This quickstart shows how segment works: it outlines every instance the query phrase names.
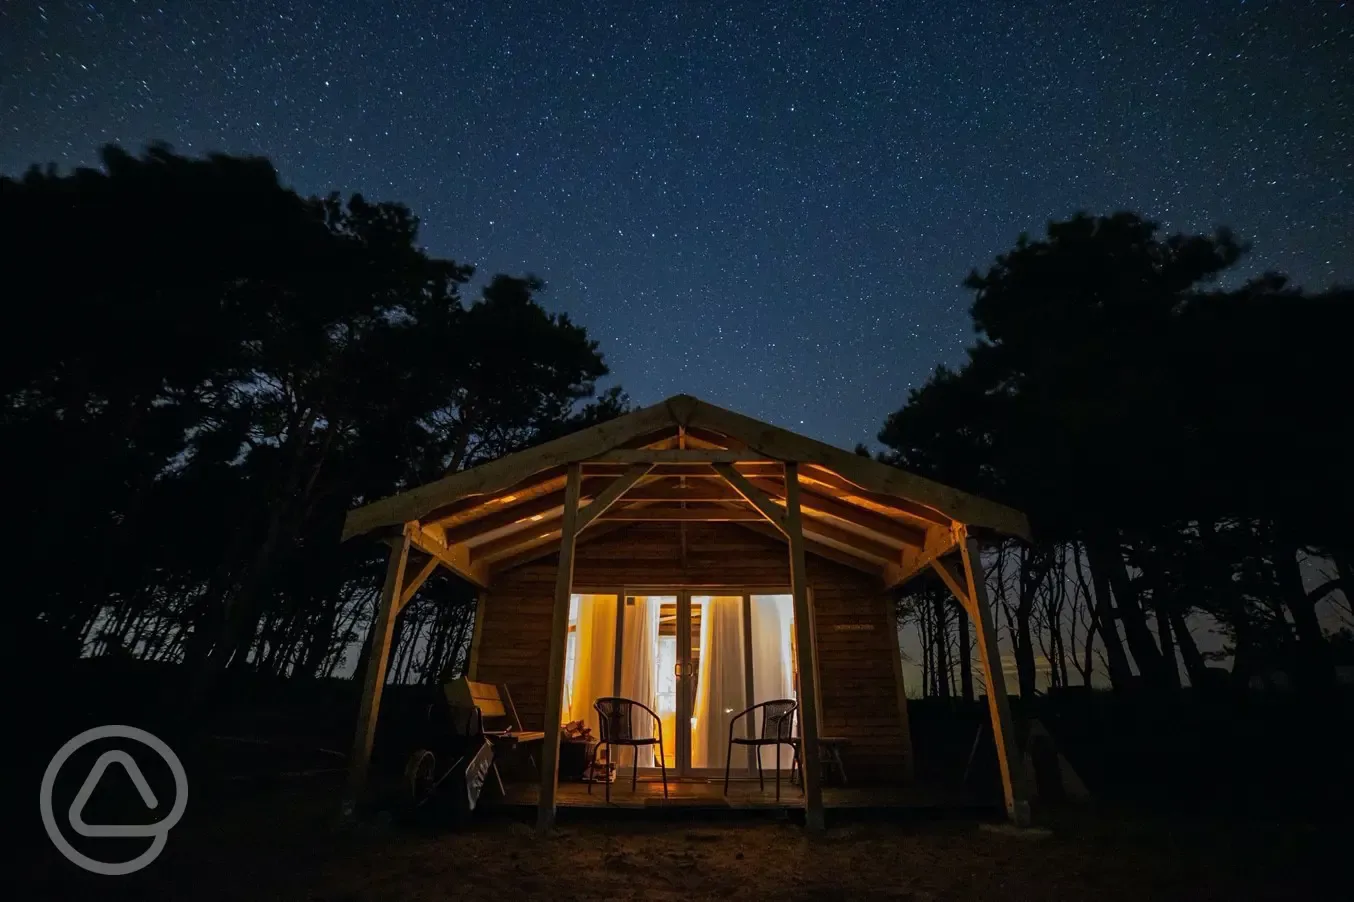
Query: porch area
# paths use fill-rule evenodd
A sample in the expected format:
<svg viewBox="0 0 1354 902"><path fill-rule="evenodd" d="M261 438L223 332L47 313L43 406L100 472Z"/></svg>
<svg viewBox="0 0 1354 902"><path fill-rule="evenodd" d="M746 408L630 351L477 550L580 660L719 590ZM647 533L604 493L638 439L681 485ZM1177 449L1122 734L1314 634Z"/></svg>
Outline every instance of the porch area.
<svg viewBox="0 0 1354 902"><path fill-rule="evenodd" d="M727 797L720 782L698 781L669 781L666 801L661 781L641 779L633 792L627 777L612 784L610 804L606 801L604 785L593 784L591 794L586 783L562 782L558 785L555 801L557 807L583 809L689 809L715 811L804 809L804 796L798 785L782 783L779 803L770 780L763 789L754 781L742 780L731 782ZM935 787L916 786L822 786L824 809L884 810L957 809L965 806L959 797ZM504 805L535 809L539 803L539 781L508 783Z"/></svg>

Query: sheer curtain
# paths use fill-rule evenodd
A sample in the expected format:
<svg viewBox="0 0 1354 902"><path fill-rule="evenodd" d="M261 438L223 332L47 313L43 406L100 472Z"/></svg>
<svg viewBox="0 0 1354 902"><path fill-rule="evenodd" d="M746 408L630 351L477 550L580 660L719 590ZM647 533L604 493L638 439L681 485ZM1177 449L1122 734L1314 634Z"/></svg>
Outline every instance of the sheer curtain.
<svg viewBox="0 0 1354 902"><path fill-rule="evenodd" d="M656 597L636 596L628 599L624 608L621 663L620 696L638 701L653 709L657 710L657 688L655 679L661 598ZM636 711L634 725L637 735L657 735L657 726L641 711ZM654 747L639 747L636 765L640 767L656 766ZM669 752L674 748L673 737L664 734L664 746Z"/></svg>
<svg viewBox="0 0 1354 902"><path fill-rule="evenodd" d="M741 596L692 597L692 606L701 605L700 655L697 679L697 692L692 728L691 763L694 768L724 768L728 746L730 719L747 706L746 698L743 605Z"/></svg>
<svg viewBox="0 0 1354 902"><path fill-rule="evenodd" d="M758 703L781 698L795 698L794 683L794 668L791 639L793 611L791 595L754 595L750 597L751 613L754 702ZM789 769L793 758L790 750L784 747L766 748L759 749L762 767ZM759 719L750 727L760 732L761 724Z"/></svg>
<svg viewBox="0 0 1354 902"><path fill-rule="evenodd" d="M577 617L575 635L575 653L572 679L566 687L565 706L568 720L582 720L592 729L594 737L599 735L598 717L593 705L597 698L614 695L616 612L617 597L613 595L578 595L577 600Z"/></svg>

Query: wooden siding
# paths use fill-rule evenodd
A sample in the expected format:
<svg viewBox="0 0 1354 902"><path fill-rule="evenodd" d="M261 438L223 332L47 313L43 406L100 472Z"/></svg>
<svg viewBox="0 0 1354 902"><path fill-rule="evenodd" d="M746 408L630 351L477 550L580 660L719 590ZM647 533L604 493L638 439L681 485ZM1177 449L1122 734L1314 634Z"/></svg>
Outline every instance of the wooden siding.
<svg viewBox="0 0 1354 902"><path fill-rule="evenodd" d="M807 569L813 594L819 665L822 735L845 737L850 743L843 755L851 782L887 783L901 780L904 769L905 727L899 710L892 609L878 578L810 554ZM623 588L720 586L786 591L789 583L787 546L734 524L694 522L690 523L637 523L578 546L575 559L575 590L618 590ZM552 594L558 558L550 556L498 574L484 604L475 634L474 679L508 685L526 729L544 729ZM685 564L680 532L685 525Z"/></svg>

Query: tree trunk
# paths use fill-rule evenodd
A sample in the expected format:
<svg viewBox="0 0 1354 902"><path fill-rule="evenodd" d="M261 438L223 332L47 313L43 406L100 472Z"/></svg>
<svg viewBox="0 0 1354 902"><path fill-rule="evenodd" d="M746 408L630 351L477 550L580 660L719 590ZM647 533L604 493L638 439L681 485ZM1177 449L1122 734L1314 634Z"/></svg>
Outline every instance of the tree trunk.
<svg viewBox="0 0 1354 902"><path fill-rule="evenodd" d="M1325 691L1334 685L1334 672L1326 640L1315 611L1315 605L1304 587L1295 547L1279 538L1273 552L1275 570L1285 604L1293 618L1295 631L1301 649L1298 666L1310 688Z"/></svg>
<svg viewBox="0 0 1354 902"><path fill-rule="evenodd" d="M1095 583L1094 594L1088 585L1084 573L1081 547L1077 545L1074 549L1074 567L1081 589L1091 608L1091 624L1086 637L1084 679L1089 686L1093 663L1094 637L1098 631L1105 650L1111 683L1115 688L1126 689L1132 684L1132 671L1119 634L1108 584L1102 571L1092 570L1092 578Z"/></svg>
<svg viewBox="0 0 1354 902"><path fill-rule="evenodd" d="M1205 686L1208 680L1207 665L1188 627L1185 617L1178 609L1172 608L1169 614L1172 628L1180 650L1185 669L1191 684L1196 689Z"/></svg>
<svg viewBox="0 0 1354 902"><path fill-rule="evenodd" d="M961 693L962 698L965 703L971 703L975 700L972 666L972 643L970 618L964 609L960 607L957 614L959 669Z"/></svg>
<svg viewBox="0 0 1354 902"><path fill-rule="evenodd" d="M1023 700L1033 698L1037 688L1037 677L1031 625L1031 619L1038 590L1047 575L1051 560L1045 548L1021 548L1020 559L1019 592L1015 614L1014 654L1016 661L1020 695Z"/></svg>
<svg viewBox="0 0 1354 902"><path fill-rule="evenodd" d="M937 677L937 696L943 699L950 699L950 666L948 652L948 621L945 598L941 593L937 592L933 594L932 605L936 624L935 633L935 670Z"/></svg>
<svg viewBox="0 0 1354 902"><path fill-rule="evenodd" d="M1176 659L1174 638L1170 621L1163 611L1164 604L1157 604L1155 614L1163 661L1163 674L1166 680L1166 685L1175 690L1179 690L1181 686L1179 672Z"/></svg>
<svg viewBox="0 0 1354 902"><path fill-rule="evenodd" d="M1124 634L1131 652L1145 683L1155 688L1162 688L1166 681L1161 653L1153 638L1136 590L1129 578L1124 560L1116 539L1099 538L1087 542L1087 549L1093 573L1100 572L1112 590L1118 615L1124 626Z"/></svg>

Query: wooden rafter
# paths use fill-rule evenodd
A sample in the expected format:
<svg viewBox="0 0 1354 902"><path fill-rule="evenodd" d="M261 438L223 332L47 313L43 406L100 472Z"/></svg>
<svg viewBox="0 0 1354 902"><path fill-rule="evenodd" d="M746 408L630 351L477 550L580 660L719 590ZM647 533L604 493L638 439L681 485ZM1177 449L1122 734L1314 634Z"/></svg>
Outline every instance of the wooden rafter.
<svg viewBox="0 0 1354 902"><path fill-rule="evenodd" d="M711 469L710 462L679 462L664 464L654 471L654 476L663 478L714 479L721 478ZM742 474L752 476L756 475L779 478L783 469L781 463L770 460L757 460L735 463L735 468ZM625 464L618 462L604 462L584 461L584 472L589 475L618 474L624 470Z"/></svg>
<svg viewBox="0 0 1354 902"><path fill-rule="evenodd" d="M433 510L423 519L425 523L444 526L454 525L465 520L481 517L512 504L519 503L546 494L557 493L562 498L565 485L565 467L556 467L535 474L527 480L497 492L467 496Z"/></svg>
<svg viewBox="0 0 1354 902"><path fill-rule="evenodd" d="M530 524L530 528L525 528L484 543L472 546L471 551L472 560L478 563L492 564L521 550L559 538L561 532L563 511L561 507L559 515Z"/></svg>
<svg viewBox="0 0 1354 902"><path fill-rule="evenodd" d="M758 511L744 507L709 505L698 507L685 507L678 505L626 506L616 508L603 515L602 519L613 521L659 521L716 522L762 521L764 516Z"/></svg>
<svg viewBox="0 0 1354 902"><path fill-rule="evenodd" d="M854 554L842 551L834 547L815 541L810 534L805 535L806 549L812 554L882 579L884 575L884 569L876 561ZM781 542L785 540L784 534L763 519L759 522L737 522L738 526Z"/></svg>
<svg viewBox="0 0 1354 902"><path fill-rule="evenodd" d="M497 558L489 566L491 576L557 553L558 549L555 543L562 535L558 531L548 539L518 549L509 556ZM617 522L594 522L586 532L579 534L576 543L580 546L593 542L610 533L630 525L629 521Z"/></svg>
<svg viewBox="0 0 1354 902"><path fill-rule="evenodd" d="M766 458L762 455L745 451L733 451L725 449L680 449L675 448L658 450L644 449L618 449L602 453L588 459L588 463L648 463L652 464L729 463L757 462Z"/></svg>
<svg viewBox="0 0 1354 902"><path fill-rule="evenodd" d="M489 578L487 569L473 559L469 548L465 544L448 545L435 528L421 527L417 524L413 524L414 528L410 530L411 540L416 547L435 558L458 575L481 588L487 588Z"/></svg>
<svg viewBox="0 0 1354 902"><path fill-rule="evenodd" d="M499 505L493 512L444 528L447 542L473 542L499 530L519 525L524 528L541 519L558 516L563 507L564 493L560 491L530 499L524 503L505 506ZM589 487L585 486L585 498Z"/></svg>
<svg viewBox="0 0 1354 902"><path fill-rule="evenodd" d="M782 533L786 533L787 526L784 512L776 504L764 491L755 486L729 463L717 463L712 466L732 489L737 493Z"/></svg>
<svg viewBox="0 0 1354 902"><path fill-rule="evenodd" d="M923 508L928 508L953 520L978 525L1022 538L1029 538L1028 520L1019 512L928 479L801 435L771 426L741 414L698 400L684 426L709 430L742 440L748 449L778 460L801 462L830 472L866 491L906 500Z"/></svg>
<svg viewBox="0 0 1354 902"><path fill-rule="evenodd" d="M899 516L905 516L932 525L950 526L954 521L943 513L900 497L871 492L855 485L829 469L813 465L805 465L800 470L800 485L823 494L825 489L852 500L845 502L860 505L862 501L870 505L868 509L883 513L887 511Z"/></svg>
<svg viewBox="0 0 1354 902"><path fill-rule="evenodd" d="M683 395L667 401L356 509L345 520L344 537L387 530L412 521L450 530L445 552L456 562L475 557L468 546L510 556L547 533L536 519L551 520L560 507L542 499L562 490L565 467L575 464L591 475L620 474L628 464L651 463L655 472L638 485L643 500L680 504L728 500L710 484L721 477L712 465L726 465L765 493L768 486L755 482L779 477L783 462L796 462L802 514L808 526L829 534L832 529L905 552L889 562L894 579L913 569L907 553L927 541L908 529L952 529L958 524L1028 538L1028 525L1020 513L883 464ZM671 477L680 481L675 488L662 481ZM703 490L710 497L695 498Z"/></svg>
<svg viewBox="0 0 1354 902"><path fill-rule="evenodd" d="M812 517L829 517L851 525L870 534L880 542L896 544L900 547L921 544L926 536L925 530L911 524L891 519L872 510L840 501L819 493L806 490L802 478L800 482L802 511ZM783 484L764 479L756 478L750 480L752 485L768 493L780 505L784 504L785 489Z"/></svg>
<svg viewBox="0 0 1354 902"><path fill-rule="evenodd" d="M635 464L598 494L592 502L578 512L577 530L582 531L599 516L605 514L615 503L641 480L650 471L652 464L641 462Z"/></svg>
<svg viewBox="0 0 1354 902"><path fill-rule="evenodd" d="M957 529L933 527L928 531L925 539L921 546L904 548L900 563L892 566L886 580L890 587L900 585L925 570L932 562L957 549Z"/></svg>
<svg viewBox="0 0 1354 902"><path fill-rule="evenodd" d="M634 438L668 428L675 420L670 405L663 402L542 444L537 447L446 476L433 482L350 511L345 519L343 539L363 534L388 525L423 519L429 511L468 496L501 492L546 470L590 458L614 449Z"/></svg>
<svg viewBox="0 0 1354 902"><path fill-rule="evenodd" d="M729 487L721 482L712 479L702 480L693 480L693 485L681 486L660 475L659 479L644 483L631 490L626 496L626 501L654 501L678 503L729 501L742 500L740 496Z"/></svg>

